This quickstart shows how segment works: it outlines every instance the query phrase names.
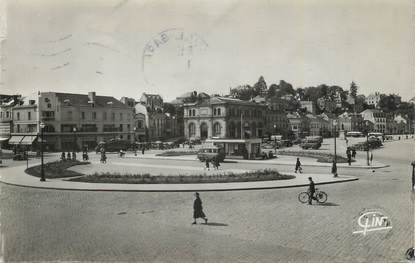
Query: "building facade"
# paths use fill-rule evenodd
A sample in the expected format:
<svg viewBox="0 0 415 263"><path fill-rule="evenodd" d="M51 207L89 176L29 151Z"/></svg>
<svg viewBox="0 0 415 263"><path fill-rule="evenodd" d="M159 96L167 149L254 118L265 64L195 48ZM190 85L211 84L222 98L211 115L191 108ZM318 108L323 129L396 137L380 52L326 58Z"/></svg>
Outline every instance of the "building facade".
<svg viewBox="0 0 415 263"><path fill-rule="evenodd" d="M235 99L222 97L213 97L199 102L184 104L184 130L185 138L190 140L195 139L221 138L240 139L259 138L264 135L265 121L267 105Z"/></svg>
<svg viewBox="0 0 415 263"><path fill-rule="evenodd" d="M12 137L27 136L31 135L34 141L35 136L39 134L39 123L42 122L45 126L43 130L47 149L53 151L67 151L78 150L85 146L91 149L95 147L98 142L113 139L122 139L132 141L134 140L133 129L134 121L133 114L133 110L113 97L105 96L97 96L95 92L89 92L88 95L50 92L43 92L39 94L37 101L29 100L29 103L24 103L13 108L13 130Z"/></svg>

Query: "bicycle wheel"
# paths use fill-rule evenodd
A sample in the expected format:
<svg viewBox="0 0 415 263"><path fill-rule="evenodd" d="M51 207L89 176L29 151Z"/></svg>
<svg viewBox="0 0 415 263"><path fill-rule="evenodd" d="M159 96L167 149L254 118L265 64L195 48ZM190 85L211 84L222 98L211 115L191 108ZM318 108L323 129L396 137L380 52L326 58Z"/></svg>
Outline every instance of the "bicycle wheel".
<svg viewBox="0 0 415 263"><path fill-rule="evenodd" d="M301 203L307 203L309 199L309 194L306 192L301 192L300 194L299 192L298 199Z"/></svg>
<svg viewBox="0 0 415 263"><path fill-rule="evenodd" d="M325 192L321 191L320 191L316 193L316 196L317 202L321 203L325 203L327 200L327 194Z"/></svg>

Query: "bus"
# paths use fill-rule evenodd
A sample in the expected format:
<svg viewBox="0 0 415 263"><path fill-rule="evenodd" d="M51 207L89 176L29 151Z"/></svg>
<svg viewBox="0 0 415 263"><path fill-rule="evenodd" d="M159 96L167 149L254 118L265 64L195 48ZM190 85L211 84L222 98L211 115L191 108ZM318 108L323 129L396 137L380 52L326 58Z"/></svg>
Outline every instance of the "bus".
<svg viewBox="0 0 415 263"><path fill-rule="evenodd" d="M362 137L365 135L361 132L355 131L350 131L346 133L346 137Z"/></svg>

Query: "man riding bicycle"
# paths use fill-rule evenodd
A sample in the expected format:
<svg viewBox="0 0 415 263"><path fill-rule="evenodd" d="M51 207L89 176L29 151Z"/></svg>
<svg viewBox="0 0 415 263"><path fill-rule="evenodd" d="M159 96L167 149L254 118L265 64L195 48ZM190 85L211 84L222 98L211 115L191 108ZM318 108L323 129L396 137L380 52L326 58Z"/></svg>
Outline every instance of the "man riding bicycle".
<svg viewBox="0 0 415 263"><path fill-rule="evenodd" d="M311 205L312 205L312 199L317 200L314 196L315 192L315 187L314 183L312 179L312 177L308 177L309 181L309 190L308 188L309 195L308 204Z"/></svg>

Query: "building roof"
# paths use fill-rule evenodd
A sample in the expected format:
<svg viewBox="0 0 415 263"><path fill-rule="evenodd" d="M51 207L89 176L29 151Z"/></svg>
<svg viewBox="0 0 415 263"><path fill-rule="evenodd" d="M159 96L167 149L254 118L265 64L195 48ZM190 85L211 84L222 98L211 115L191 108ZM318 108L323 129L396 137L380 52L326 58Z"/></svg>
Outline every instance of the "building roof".
<svg viewBox="0 0 415 263"><path fill-rule="evenodd" d="M90 99L87 94L82 94L62 93L57 93L53 92L61 103L65 102L65 100L69 100L71 106L87 106L91 104L89 103ZM95 101L94 103L95 107L107 107L111 105L114 107L120 108L124 108L128 109L129 107L120 101L115 98L111 96L95 96Z"/></svg>
<svg viewBox="0 0 415 263"><path fill-rule="evenodd" d="M207 106L211 105L228 104L238 105L253 106L257 106L266 107L266 105L253 102L249 101L245 101L238 99L231 98L225 97L211 97L213 98L205 99L198 103L190 103L185 105L189 105Z"/></svg>

